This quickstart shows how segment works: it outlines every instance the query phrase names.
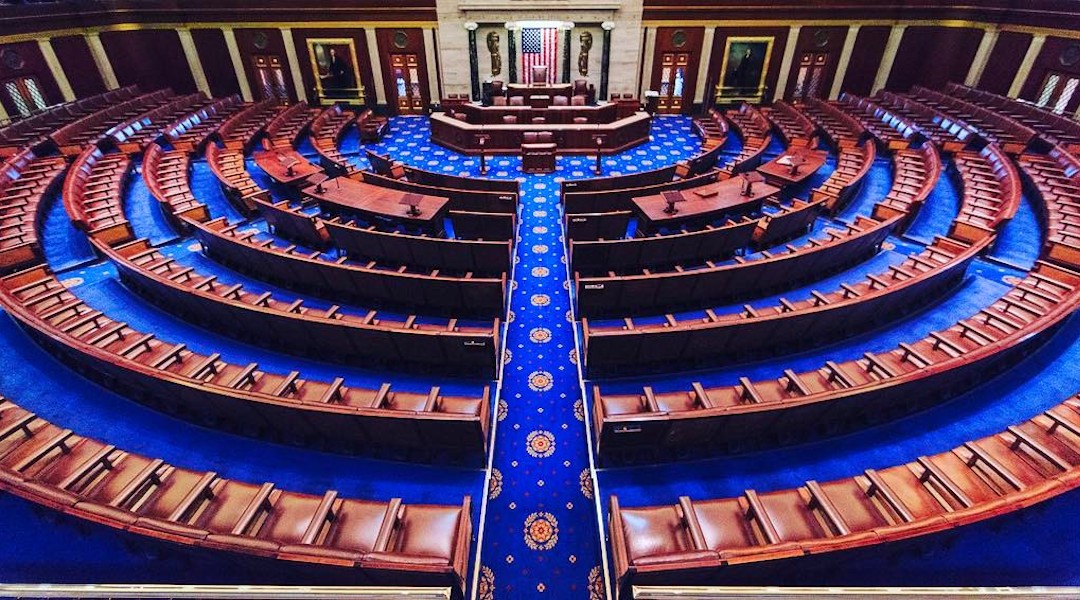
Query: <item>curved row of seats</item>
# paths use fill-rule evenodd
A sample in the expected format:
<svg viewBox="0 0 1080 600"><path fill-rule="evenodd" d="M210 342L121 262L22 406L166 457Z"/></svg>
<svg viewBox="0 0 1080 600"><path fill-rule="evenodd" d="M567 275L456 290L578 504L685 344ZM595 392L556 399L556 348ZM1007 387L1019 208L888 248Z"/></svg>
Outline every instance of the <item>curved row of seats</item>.
<svg viewBox="0 0 1080 600"><path fill-rule="evenodd" d="M885 239L899 223L899 216L883 220L858 216L851 222L842 224L843 229L825 228L820 238L812 238L799 247L789 245L778 251L764 251L749 257L736 256L732 262L720 264L707 261L702 265L676 265L674 269L630 274L609 273L602 276L585 276L574 273L578 317L625 316L657 313L675 308L703 308L749 295L790 288L808 280L821 277L856 263L875 253Z"/></svg>
<svg viewBox="0 0 1080 600"><path fill-rule="evenodd" d="M265 132L266 126L279 114L287 110L286 106L280 105L275 98L268 99L247 105L241 110L233 114L219 125L213 133L212 138L222 142L225 149L232 151L239 151L243 154L250 151L261 134Z"/></svg>
<svg viewBox="0 0 1080 600"><path fill-rule="evenodd" d="M124 153L104 153L95 146L90 146L78 156L71 166L64 182L62 197L65 208L70 218L77 228L94 238L103 240L108 243L133 239L134 234L120 202L127 176L132 167L132 159Z"/></svg>
<svg viewBox="0 0 1080 600"><path fill-rule="evenodd" d="M869 99L859 97L844 91L839 100L840 105L863 125L884 148L891 151L897 151L921 145L926 136L919 129L907 119L877 104Z"/></svg>
<svg viewBox="0 0 1080 600"><path fill-rule="evenodd" d="M188 152L181 150L167 150L157 143L150 143L143 153L142 176L151 194L174 229L181 230L185 227L182 217L200 221L209 220L210 215L208 207L196 198L190 187L189 178L191 160Z"/></svg>
<svg viewBox="0 0 1080 600"><path fill-rule="evenodd" d="M428 394L392 393L387 383L378 390L349 387L340 376L330 381L307 380L297 370L286 374L263 372L255 362L245 365L228 363L217 352L207 355L188 350L185 344L160 340L152 333L141 332L92 308L61 284L46 266L38 266L0 279L0 303L41 344L86 376L154 408L192 420L251 435L306 445L319 443L337 451L366 452L382 448L438 448L478 451L486 447L488 392L481 398L442 397L436 387Z"/></svg>
<svg viewBox="0 0 1080 600"><path fill-rule="evenodd" d="M1080 268L1080 160L1056 144L1048 154L1025 153L1016 158L1022 172L1029 178L1042 200L1042 217L1047 230L1044 254L1048 260L1075 268Z"/></svg>
<svg viewBox="0 0 1080 600"><path fill-rule="evenodd" d="M756 308L746 305L740 311L723 313L709 308L704 317L680 319L668 313L662 323L649 322L639 323L628 317L619 325L590 323L588 319L582 319L587 376L619 371L635 373L643 368L675 364L684 369L697 365L716 366L719 361L744 361L819 345L861 332L901 314L909 313L934 301L961 281L969 264L989 244L968 245L946 238L937 238L932 245L879 273L866 275L865 279L840 284L839 289L829 292L811 291L808 298L793 301L782 298L773 306Z"/></svg>
<svg viewBox="0 0 1080 600"><path fill-rule="evenodd" d="M226 196L230 201L248 215L256 210L256 200L270 201L270 193L254 181L246 168L244 155L241 150L231 150L219 147L216 143L211 142L206 145L205 151L206 161Z"/></svg>
<svg viewBox="0 0 1080 600"><path fill-rule="evenodd" d="M248 106L241 99L239 95L233 95L216 101L201 109L176 120L165 128L164 137L175 150L182 151L193 155L202 155L206 144L221 125L228 119Z"/></svg>
<svg viewBox="0 0 1080 600"><path fill-rule="evenodd" d="M364 171L360 173L364 182L400 190L443 197L450 199L449 210L497 214L517 214L520 194L519 182L515 180L501 180L482 178L473 178L433 172L395 162L367 149L366 155L375 173Z"/></svg>
<svg viewBox="0 0 1080 600"><path fill-rule="evenodd" d="M758 109L743 102L737 110L728 110L723 113L742 141L742 147L739 154L721 168L730 174L736 174L756 169L761 163L763 155L770 145L772 140L770 123Z"/></svg>
<svg viewBox="0 0 1080 600"><path fill-rule="evenodd" d="M137 86L127 86L86 98L58 105L20 120L15 121L0 128L0 160L13 156L26 150L45 153L39 146L43 143L50 142L50 134L78 120L98 111L134 98L140 94Z"/></svg>
<svg viewBox="0 0 1080 600"><path fill-rule="evenodd" d="M789 148L795 147L816 148L818 127L803 113L791 105L781 100L777 100L769 107L759 110L774 127Z"/></svg>
<svg viewBox="0 0 1080 600"><path fill-rule="evenodd" d="M861 144L869 134L863 124L831 103L812 98L807 98L797 104L797 109L804 113L822 129L835 146L841 150Z"/></svg>
<svg viewBox="0 0 1080 600"><path fill-rule="evenodd" d="M106 131L104 138L99 145L109 148L115 148L122 152L130 154L141 152L145 146L162 135L167 124L187 115L206 104L206 96L200 92L183 96L176 97L152 110L144 112L135 117L114 126Z"/></svg>
<svg viewBox="0 0 1080 600"><path fill-rule="evenodd" d="M370 113L369 109L359 115L355 112L344 108L339 104L334 104L320 112L318 116L312 121L309 130L310 143L319 155L322 167L329 173L336 176L345 175L355 169L340 152L339 145L347 130L359 121L363 121Z"/></svg>
<svg viewBox="0 0 1080 600"><path fill-rule="evenodd" d="M600 453L624 450L717 446L729 450L751 445L806 438L830 428L841 429L865 422L875 422L910 412L938 399L944 393L962 389L983 379L1010 358L1025 353L1080 306L1080 273L1039 261L1031 271L1004 295L976 313L918 341L902 344L886 353L865 353L862 357L841 363L829 361L818 370L799 373L788 370L774 380L752 382L743 377L737 385L706 389L695 383L693 390L655 394L648 387L643 394L605 395L594 385L594 414L597 448Z"/></svg>
<svg viewBox="0 0 1080 600"><path fill-rule="evenodd" d="M723 146L726 141L729 129L728 123L721 113L714 108L710 107L707 114L702 117L695 117L692 122L693 130L703 139L703 147L707 150L719 146Z"/></svg>
<svg viewBox="0 0 1080 600"><path fill-rule="evenodd" d="M0 272L5 273L44 260L39 237L40 219L45 207L44 198L55 186L60 185L67 163L62 156L37 156L32 149L27 148L0 163Z"/></svg>
<svg viewBox="0 0 1080 600"><path fill-rule="evenodd" d="M301 138L308 132L312 122L322 111L316 108L309 107L304 100L292 105L280 112L268 122L265 128L266 137L270 140L272 148L276 150L287 150L295 148L300 142Z"/></svg>
<svg viewBox="0 0 1080 600"><path fill-rule="evenodd" d="M959 214L950 227L949 236L972 243L993 234L1014 216L1019 208L1022 197L1021 182L1013 161L994 144L988 144L977 152L968 150L958 152L953 155L953 162L963 188L963 195Z"/></svg>
<svg viewBox="0 0 1080 600"><path fill-rule="evenodd" d="M957 98L944 93L918 86L914 86L909 94L919 101L944 113L962 120L973 128L977 133L990 142L1000 147L1005 153L1016 154L1024 151L1038 135L1035 130L1014 120L1007 116L973 104L961 98Z"/></svg>
<svg viewBox="0 0 1080 600"><path fill-rule="evenodd" d="M163 89L154 92L133 97L88 114L53 131L48 137L59 151L66 156L74 156L80 154L89 145L96 144L112 128L136 118L175 99L172 90Z"/></svg>
<svg viewBox="0 0 1080 600"><path fill-rule="evenodd" d="M278 569L300 564L310 567L349 569L356 583L391 585L437 585L450 587L458 600L463 597L472 531L470 496L457 505L405 504L398 498L382 501L342 498L334 489L318 495L282 490L272 483L250 483L222 477L218 473L191 470L123 450L53 424L5 398L0 398L0 488L21 498L74 517L168 543L239 553L249 558L276 561Z"/></svg>
<svg viewBox="0 0 1080 600"><path fill-rule="evenodd" d="M616 496L610 498L609 527L618 598L631 598L630 586L723 583L742 564L773 562L778 568L799 569L799 557L849 550L937 533L1022 509L1074 489L1080 484L1080 398L1075 397L1005 431L965 443L953 449L885 469L868 469L856 476L822 483L812 480L797 488L762 492L748 489L739 497L702 500L681 496L675 504L623 507Z"/></svg>
<svg viewBox="0 0 1080 600"><path fill-rule="evenodd" d="M943 91L951 97L962 98L972 103L992 109L994 112L1009 118L1037 131L1041 137L1051 144L1060 144L1070 153L1080 152L1080 123L1063 115L1055 113L1035 105L1019 101L1015 99L955 83L948 83Z"/></svg>

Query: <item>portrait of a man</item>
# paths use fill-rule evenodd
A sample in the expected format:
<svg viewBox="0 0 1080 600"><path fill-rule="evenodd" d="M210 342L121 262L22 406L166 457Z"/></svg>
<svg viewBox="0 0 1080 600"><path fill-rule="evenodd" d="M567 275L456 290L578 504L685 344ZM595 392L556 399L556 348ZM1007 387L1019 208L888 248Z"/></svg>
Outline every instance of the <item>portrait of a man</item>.
<svg viewBox="0 0 1080 600"><path fill-rule="evenodd" d="M721 81L721 92L724 96L739 97L753 97L761 94L764 84L766 66L771 49L772 38L728 38L724 63L724 68Z"/></svg>
<svg viewBox="0 0 1080 600"><path fill-rule="evenodd" d="M329 100L356 100L361 98L355 51L352 40L342 39L340 40L308 40L313 72L315 76L316 87L320 97Z"/></svg>

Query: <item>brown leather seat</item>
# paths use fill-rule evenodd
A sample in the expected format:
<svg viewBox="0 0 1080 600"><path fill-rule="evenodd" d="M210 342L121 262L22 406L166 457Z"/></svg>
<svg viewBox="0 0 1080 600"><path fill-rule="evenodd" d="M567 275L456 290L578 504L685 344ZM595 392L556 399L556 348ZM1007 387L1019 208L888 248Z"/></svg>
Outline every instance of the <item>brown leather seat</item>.
<svg viewBox="0 0 1080 600"><path fill-rule="evenodd" d="M535 116L537 117L533 117L531 122L534 124L542 124L546 123L546 121L545 117L539 116Z"/></svg>
<svg viewBox="0 0 1080 600"><path fill-rule="evenodd" d="M534 65L532 68L532 84L535 86L546 86L548 83L548 65Z"/></svg>
<svg viewBox="0 0 1080 600"><path fill-rule="evenodd" d="M555 170L556 145L551 132L524 132L522 140L521 150L522 156L522 170L531 173L549 173Z"/></svg>
<svg viewBox="0 0 1080 600"><path fill-rule="evenodd" d="M514 96L509 99L509 106L524 106L524 96Z"/></svg>
<svg viewBox="0 0 1080 600"><path fill-rule="evenodd" d="M517 117L513 115L507 115L502 117L502 122L505 124L517 124Z"/></svg>
<svg viewBox="0 0 1080 600"><path fill-rule="evenodd" d="M492 99L492 106L507 106L507 97L499 95L501 96L494 96Z"/></svg>
<svg viewBox="0 0 1080 600"><path fill-rule="evenodd" d="M586 117L583 116L573 117L573 123L576 124L587 124L590 120Z"/></svg>
<svg viewBox="0 0 1080 600"><path fill-rule="evenodd" d="M582 95L574 95L571 99L571 106L584 106L587 104L587 100L586 96Z"/></svg>
<svg viewBox="0 0 1080 600"><path fill-rule="evenodd" d="M561 95L555 95L552 99L552 106L565 106L569 105L569 100L567 96Z"/></svg>

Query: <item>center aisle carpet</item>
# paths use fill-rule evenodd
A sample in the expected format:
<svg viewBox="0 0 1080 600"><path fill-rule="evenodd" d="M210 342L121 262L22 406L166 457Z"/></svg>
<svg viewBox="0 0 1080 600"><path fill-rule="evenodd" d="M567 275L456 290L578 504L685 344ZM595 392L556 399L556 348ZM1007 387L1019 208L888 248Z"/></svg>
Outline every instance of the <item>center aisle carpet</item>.
<svg viewBox="0 0 1080 600"><path fill-rule="evenodd" d="M574 330L559 202L559 181L592 177L594 157L559 156L555 173L544 175L523 174L518 156L500 156L489 159L487 177L521 181L521 208L502 385L485 523L480 540L480 572L477 596L483 600L518 598L600 599L605 596L592 473L590 469L585 420L586 411L576 361ZM432 171L479 177L479 160L431 144L427 118L394 118L390 134L382 144L366 146L372 150ZM604 176L659 168L698 154L701 142L691 131L689 118L665 117L654 127L650 143L604 159ZM366 159L359 157L356 164L367 168Z"/></svg>

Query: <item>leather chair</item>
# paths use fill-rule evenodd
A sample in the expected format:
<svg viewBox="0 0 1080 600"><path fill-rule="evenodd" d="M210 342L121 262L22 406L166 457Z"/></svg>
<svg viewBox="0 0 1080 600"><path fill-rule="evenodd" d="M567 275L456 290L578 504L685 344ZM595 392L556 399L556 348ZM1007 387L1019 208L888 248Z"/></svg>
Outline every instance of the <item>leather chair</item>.
<svg viewBox="0 0 1080 600"><path fill-rule="evenodd" d="M573 82L572 95L588 95L588 81L583 79L578 79Z"/></svg>
<svg viewBox="0 0 1080 600"><path fill-rule="evenodd" d="M587 98L582 95L574 95L571 99L571 106L585 106L587 103Z"/></svg>
<svg viewBox="0 0 1080 600"><path fill-rule="evenodd" d="M557 95L552 98L552 106L569 106L569 100L567 96Z"/></svg>
<svg viewBox="0 0 1080 600"><path fill-rule="evenodd" d="M507 97L499 95L501 96L494 96L492 99L492 106L507 106Z"/></svg>
<svg viewBox="0 0 1080 600"><path fill-rule="evenodd" d="M497 96L504 95L505 91L504 82L500 80L495 80L491 82L491 92L492 96Z"/></svg>
<svg viewBox="0 0 1080 600"><path fill-rule="evenodd" d="M573 118L573 123L576 124L587 124L590 122L589 121L588 117L582 116L578 116Z"/></svg>
<svg viewBox="0 0 1080 600"><path fill-rule="evenodd" d="M555 171L556 155L556 146L551 132L524 132L523 137L523 142L521 146L522 160L522 171L529 173L549 173Z"/></svg>
<svg viewBox="0 0 1080 600"><path fill-rule="evenodd" d="M547 86L549 81L548 76L548 65L532 65L532 85L537 86Z"/></svg>
<svg viewBox="0 0 1080 600"><path fill-rule="evenodd" d="M523 106L525 105L523 96L514 96L509 99L509 106Z"/></svg>
<svg viewBox="0 0 1080 600"><path fill-rule="evenodd" d="M513 115L507 115L502 117L502 122L505 124L517 124L517 116Z"/></svg>
<svg viewBox="0 0 1080 600"><path fill-rule="evenodd" d="M531 122L534 124L542 124L546 123L546 118L542 116L537 116L532 118Z"/></svg>

